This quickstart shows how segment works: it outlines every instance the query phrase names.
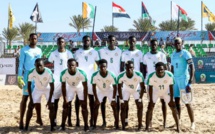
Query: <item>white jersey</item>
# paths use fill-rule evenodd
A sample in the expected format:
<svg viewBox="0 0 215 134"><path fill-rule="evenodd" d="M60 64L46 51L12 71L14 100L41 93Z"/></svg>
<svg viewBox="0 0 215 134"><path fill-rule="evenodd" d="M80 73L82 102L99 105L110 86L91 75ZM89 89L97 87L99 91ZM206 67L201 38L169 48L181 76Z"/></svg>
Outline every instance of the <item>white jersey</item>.
<svg viewBox="0 0 215 134"><path fill-rule="evenodd" d="M174 83L174 77L172 73L168 71L165 71L165 75L161 78L156 75L156 72L154 72L150 74L148 79L147 81L147 85L152 86L153 86L153 90L155 90L152 92L159 92L159 94L168 94L169 92L169 85L173 85Z"/></svg>
<svg viewBox="0 0 215 134"><path fill-rule="evenodd" d="M78 67L86 72L88 80L90 81L91 79L92 74L97 70L94 70L94 66L95 62L99 60L99 56L97 51L92 48L87 49L89 50L83 50L85 49L81 48L79 49L75 52L74 56L78 63Z"/></svg>
<svg viewBox="0 0 215 134"><path fill-rule="evenodd" d="M107 72L107 76L103 77L104 76L101 76L99 71L98 71L94 73L93 74L91 80L91 84L96 84L96 86L97 86L99 90L107 91L108 90L113 90L113 86L111 85L115 85L117 84L116 77L113 73L109 71Z"/></svg>
<svg viewBox="0 0 215 134"><path fill-rule="evenodd" d="M121 61L125 63L130 60L134 62L134 70L139 71L140 71L140 63L142 62L143 54L140 50L136 49L137 50L131 51L127 50L122 53Z"/></svg>
<svg viewBox="0 0 215 134"><path fill-rule="evenodd" d="M120 73L117 79L117 83L120 84L124 83L123 84L123 89L127 90L128 91L133 92L137 90L138 89L138 85L142 82L144 82L144 79L141 72L135 71L134 70L132 78L128 78L126 74L126 71L125 71L121 73Z"/></svg>
<svg viewBox="0 0 215 134"><path fill-rule="evenodd" d="M147 66L147 71L146 78L148 78L148 75L155 71L155 64L159 62L164 62L162 63L167 64L166 56L165 54L161 52L157 52L156 54L152 54L151 52L148 52L144 55L143 60L143 64Z"/></svg>
<svg viewBox="0 0 215 134"><path fill-rule="evenodd" d="M54 63L54 76L56 81L57 81L61 80L59 78L61 72L67 68L67 63L68 59L73 58L73 57L72 53L68 50L67 50L64 52L59 52L58 49L52 52L51 53L48 59L49 62Z"/></svg>
<svg viewBox="0 0 215 134"><path fill-rule="evenodd" d="M49 85L49 83L53 83L54 81L53 75L51 70L45 67L45 69L43 73L42 74L38 74L38 73L35 68L30 71L28 75L28 82L30 82L34 81L35 83L35 89L40 90L46 90Z"/></svg>
<svg viewBox="0 0 215 134"><path fill-rule="evenodd" d="M73 75L71 75L68 71L68 69L63 70L61 73L60 78L60 82L65 82L70 86L74 88L81 89L83 89L83 85L82 84L83 82L87 82L87 78L86 73L82 70L77 68L76 71L77 72Z"/></svg>
<svg viewBox="0 0 215 134"><path fill-rule="evenodd" d="M101 59L106 59L108 63L107 68L107 69L111 71L116 75L118 75L120 72L120 63L122 51L117 47L113 50L111 50L107 47L104 48L99 50L99 54Z"/></svg>

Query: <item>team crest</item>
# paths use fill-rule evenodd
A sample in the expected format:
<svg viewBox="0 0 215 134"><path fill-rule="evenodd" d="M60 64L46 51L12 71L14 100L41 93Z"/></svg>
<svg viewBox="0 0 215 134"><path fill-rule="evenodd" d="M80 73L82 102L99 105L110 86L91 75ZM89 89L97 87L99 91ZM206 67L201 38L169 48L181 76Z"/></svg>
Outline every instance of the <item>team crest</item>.
<svg viewBox="0 0 215 134"><path fill-rule="evenodd" d="M91 51L90 53L89 51L89 55L92 55Z"/></svg>
<svg viewBox="0 0 215 134"><path fill-rule="evenodd" d="M55 57L58 57L56 54Z"/></svg>
<svg viewBox="0 0 215 134"><path fill-rule="evenodd" d="M79 81L79 77L77 77L76 80Z"/></svg>
<svg viewBox="0 0 215 134"><path fill-rule="evenodd" d="M161 61L161 57L158 57L158 61Z"/></svg>
<svg viewBox="0 0 215 134"><path fill-rule="evenodd" d="M135 77L134 79L135 83L137 80Z"/></svg>
<svg viewBox="0 0 215 134"><path fill-rule="evenodd" d="M110 83L110 81L108 80L106 80L106 83Z"/></svg>
<svg viewBox="0 0 215 134"><path fill-rule="evenodd" d="M138 55L140 54L135 54L136 57L140 56Z"/></svg>
<svg viewBox="0 0 215 134"><path fill-rule="evenodd" d="M48 79L45 77L42 79L45 81Z"/></svg>
<svg viewBox="0 0 215 134"><path fill-rule="evenodd" d="M118 56L117 52L116 54L115 52L115 56Z"/></svg>
<svg viewBox="0 0 215 134"><path fill-rule="evenodd" d="M166 84L167 82L167 80L163 80L165 81L162 83Z"/></svg>

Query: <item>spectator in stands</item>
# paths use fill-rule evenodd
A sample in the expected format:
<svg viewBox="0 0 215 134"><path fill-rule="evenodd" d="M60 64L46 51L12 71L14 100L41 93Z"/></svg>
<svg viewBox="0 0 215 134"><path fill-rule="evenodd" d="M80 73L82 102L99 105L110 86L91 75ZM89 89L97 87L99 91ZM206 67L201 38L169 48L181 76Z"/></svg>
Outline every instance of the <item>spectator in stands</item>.
<svg viewBox="0 0 215 134"><path fill-rule="evenodd" d="M165 45L163 44L159 47L161 47L160 51L166 55L167 57L168 55L168 54L165 50Z"/></svg>
<svg viewBox="0 0 215 134"><path fill-rule="evenodd" d="M148 46L150 46L150 42L152 39L151 37L147 42Z"/></svg>
<svg viewBox="0 0 215 134"><path fill-rule="evenodd" d="M118 41L116 39L115 46L119 47L118 46Z"/></svg>
<svg viewBox="0 0 215 134"><path fill-rule="evenodd" d="M126 41L124 43L125 47L129 47L129 43L127 38Z"/></svg>
<svg viewBox="0 0 215 134"><path fill-rule="evenodd" d="M95 47L100 47L100 44L98 39L96 39L94 46Z"/></svg>
<svg viewBox="0 0 215 134"><path fill-rule="evenodd" d="M166 39L166 47L171 46L172 46L172 43L170 39L169 38L168 36Z"/></svg>
<svg viewBox="0 0 215 134"><path fill-rule="evenodd" d="M106 40L102 40L101 45L102 46L106 46Z"/></svg>
<svg viewBox="0 0 215 134"><path fill-rule="evenodd" d="M77 43L71 40L69 40L70 50L72 50L72 49L77 47Z"/></svg>
<svg viewBox="0 0 215 134"><path fill-rule="evenodd" d="M196 55L194 50L193 49L194 44L190 44L189 49L189 51L194 58Z"/></svg>
<svg viewBox="0 0 215 134"><path fill-rule="evenodd" d="M15 49L14 52L14 57L19 57L19 52L18 54L17 49Z"/></svg>
<svg viewBox="0 0 215 134"><path fill-rule="evenodd" d="M165 45L164 41L163 40L161 36L159 43L159 46Z"/></svg>

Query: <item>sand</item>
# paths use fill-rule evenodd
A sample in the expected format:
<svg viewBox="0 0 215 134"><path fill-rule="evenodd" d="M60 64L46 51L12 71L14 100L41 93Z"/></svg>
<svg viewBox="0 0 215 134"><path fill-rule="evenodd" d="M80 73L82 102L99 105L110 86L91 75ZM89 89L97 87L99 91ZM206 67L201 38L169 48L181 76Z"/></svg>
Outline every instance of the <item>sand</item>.
<svg viewBox="0 0 215 134"><path fill-rule="evenodd" d="M190 131L190 121L187 113L186 106L182 105L181 121L182 121L181 129L181 133L215 133L215 84L193 84L194 93L194 97L193 106L196 125L196 131ZM0 86L0 129L0 133L20 133L18 128L19 122L19 116L20 112L19 107L21 99L22 93L20 89L16 86ZM130 108L129 113L129 124L125 131L119 130L114 130L113 124L114 120L111 108L108 101L107 106L106 118L107 118L107 128L101 128L102 122L101 114L99 110L98 124L97 129L87 133L147 133L144 131L145 123L145 116L147 104L146 93L143 98L144 107L143 118L143 128L141 131L137 131L137 121L136 112L137 112L135 104L133 98L131 99L129 104ZM33 134L34 133L50 133L50 128L48 116L48 109L45 107L46 103L45 96L42 99L42 119L45 126L39 126L36 122L36 117L35 110L31 120L29 130L27 133ZM155 106L153 118L152 123L153 125L150 133L162 133L169 134L176 133L175 128L167 128L163 130L161 125L163 120L162 115L160 102L158 101ZM65 131L61 131L57 130L51 133L85 133L83 130L83 121L80 113L81 123L81 127L72 127L67 127ZM170 109L168 107L167 120L167 126L173 126L174 122ZM60 101L58 116L57 119L58 128L61 122L62 108L62 98ZM75 125L76 118L75 120L74 103L73 101L72 118L72 122L73 126ZM120 125L121 128L121 122Z"/></svg>

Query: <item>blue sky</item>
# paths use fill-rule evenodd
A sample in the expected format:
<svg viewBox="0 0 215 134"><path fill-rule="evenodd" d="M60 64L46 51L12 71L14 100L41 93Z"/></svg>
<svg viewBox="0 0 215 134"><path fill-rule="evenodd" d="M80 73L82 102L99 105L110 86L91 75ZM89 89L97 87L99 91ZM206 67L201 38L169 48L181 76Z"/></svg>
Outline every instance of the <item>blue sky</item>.
<svg viewBox="0 0 215 134"><path fill-rule="evenodd" d="M36 3L38 2L40 10L42 14L43 19L44 23L38 23L38 32L76 32L76 30L68 25L71 21L70 22L70 17L74 15L82 14L82 2L86 2L98 7L97 8L95 27L95 31L100 31L104 26L108 25L112 25L112 1L110 0L49 0L1 0L0 7L0 35L3 29L3 28L7 27L8 19L8 5L10 2L15 18L14 26L18 26L19 23L28 22L33 24L35 23L30 20L30 16ZM140 18L141 12L141 0L114 0L115 3L121 5L126 11L130 15L131 19L123 18L114 18L114 26L118 28L121 31L126 31L131 28L133 28L133 20ZM171 15L170 14L170 0L142 0L149 12L152 18L156 20L156 27L161 22L166 20L170 20ZM195 27L199 30L201 29L201 0L172 0L179 5L187 11L189 17L191 17L196 23ZM211 10L211 12L215 13L215 5L214 0L203 0L204 4ZM207 18L204 18L204 24L208 23ZM92 31L92 28L87 29L84 31Z"/></svg>

